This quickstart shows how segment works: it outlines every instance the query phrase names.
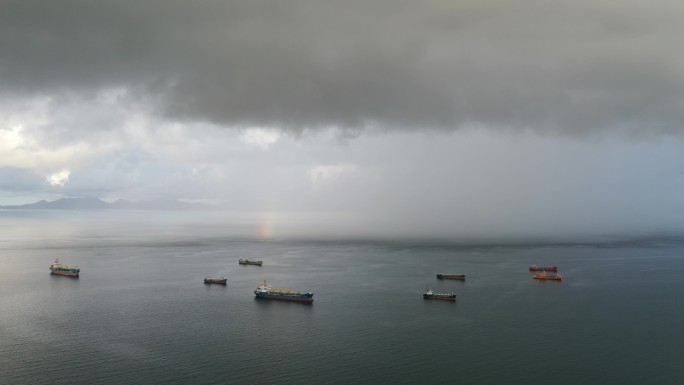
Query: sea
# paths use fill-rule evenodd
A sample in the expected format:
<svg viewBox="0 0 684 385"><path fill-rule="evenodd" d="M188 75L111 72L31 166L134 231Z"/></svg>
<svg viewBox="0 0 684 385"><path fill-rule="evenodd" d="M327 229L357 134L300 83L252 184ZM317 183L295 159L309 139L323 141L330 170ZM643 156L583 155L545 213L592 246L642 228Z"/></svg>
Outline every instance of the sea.
<svg viewBox="0 0 684 385"><path fill-rule="evenodd" d="M673 237L594 238L582 240L407 239L280 236L264 234L258 221L216 214L205 220L182 213L39 211L0 211L0 384L596 384L684 384L684 239ZM314 303L310 304L255 299L253 291L263 279L271 286L314 291ZM533 280L527 267L532 264L558 266L563 282ZM50 275L48 267L56 259L82 269L78 279ZM458 294L455 303L422 299L425 290ZM435 279L438 272L468 274L465 282ZM206 275L229 278L226 286L202 284ZM238 258L263 260L263 267L238 265Z"/></svg>

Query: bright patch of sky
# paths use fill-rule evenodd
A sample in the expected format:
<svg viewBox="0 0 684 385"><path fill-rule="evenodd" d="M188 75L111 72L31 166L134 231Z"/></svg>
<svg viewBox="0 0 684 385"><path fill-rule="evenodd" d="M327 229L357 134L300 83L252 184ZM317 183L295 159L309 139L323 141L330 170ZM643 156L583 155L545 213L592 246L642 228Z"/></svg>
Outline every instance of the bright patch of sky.
<svg viewBox="0 0 684 385"><path fill-rule="evenodd" d="M351 164L335 164L333 165L322 165L314 166L309 172L309 177L313 188L318 189L323 187L327 184L338 184L340 179L349 176L358 170L358 166Z"/></svg>
<svg viewBox="0 0 684 385"><path fill-rule="evenodd" d="M244 141L249 144L253 145L263 150L267 150L281 138L281 132L275 129L255 128L250 128L245 130L243 137Z"/></svg>
<svg viewBox="0 0 684 385"><path fill-rule="evenodd" d="M46 178L50 184L50 185L55 186L63 186L68 182L70 174L69 170L64 169L51 175L50 175Z"/></svg>

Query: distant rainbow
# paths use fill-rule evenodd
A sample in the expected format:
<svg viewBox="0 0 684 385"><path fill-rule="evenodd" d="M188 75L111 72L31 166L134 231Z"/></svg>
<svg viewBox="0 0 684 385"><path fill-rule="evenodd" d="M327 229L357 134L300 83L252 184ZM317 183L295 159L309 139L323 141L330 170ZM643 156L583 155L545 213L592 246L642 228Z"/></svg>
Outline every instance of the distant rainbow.
<svg viewBox="0 0 684 385"><path fill-rule="evenodd" d="M272 213L267 213L262 217L259 229L259 237L262 239L269 239L272 235L273 217Z"/></svg>

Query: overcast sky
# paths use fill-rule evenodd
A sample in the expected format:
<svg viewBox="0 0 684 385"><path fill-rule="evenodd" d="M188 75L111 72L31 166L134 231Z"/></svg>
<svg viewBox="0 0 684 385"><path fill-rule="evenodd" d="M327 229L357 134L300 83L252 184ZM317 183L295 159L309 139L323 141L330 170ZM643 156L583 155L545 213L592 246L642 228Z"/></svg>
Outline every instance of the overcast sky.
<svg viewBox="0 0 684 385"><path fill-rule="evenodd" d="M360 227L384 227L405 233L464 235L557 233L674 232L684 229L684 4L677 1L407 1L298 1L62 0L58 1L0 0L0 204L15 204L62 197L97 196L110 200L180 199L228 203L232 209L262 212L339 213Z"/></svg>

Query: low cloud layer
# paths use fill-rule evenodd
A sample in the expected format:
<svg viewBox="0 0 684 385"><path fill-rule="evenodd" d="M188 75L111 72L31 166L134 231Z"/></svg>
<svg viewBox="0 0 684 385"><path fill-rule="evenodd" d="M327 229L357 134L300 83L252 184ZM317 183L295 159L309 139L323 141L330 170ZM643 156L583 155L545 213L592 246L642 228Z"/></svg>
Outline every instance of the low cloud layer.
<svg viewBox="0 0 684 385"><path fill-rule="evenodd" d="M298 215L308 216L311 234L336 234L340 236L388 236L463 237L570 235L680 232L684 227L684 220L680 214L684 208L684 153L681 142L663 139L644 141L597 140L592 141L544 137L532 134L486 132L366 134L345 145L340 145L332 129L303 137L284 135L266 149L241 132L203 126L161 129L176 133L161 140L147 131L120 140L115 150L100 149L98 157L89 157L89 163L74 162L66 180L61 168L41 175L39 169L0 167L0 203L26 203L54 196L98 196L108 200L182 199L223 203L230 211L272 214L278 218L273 234L285 234Z"/></svg>
<svg viewBox="0 0 684 385"><path fill-rule="evenodd" d="M684 4L671 1L629 2L563 1L346 1L192 1L170 0L64 1L8 0L0 2L0 92L7 98L86 98L119 89L127 96L120 104L147 104L158 117L177 121L204 122L227 127L259 126L298 131L323 127L337 127L347 134L368 126L386 130L451 129L480 126L514 128L573 135L600 130L636 133L681 133L684 121L684 55L679 47L684 31Z"/></svg>

